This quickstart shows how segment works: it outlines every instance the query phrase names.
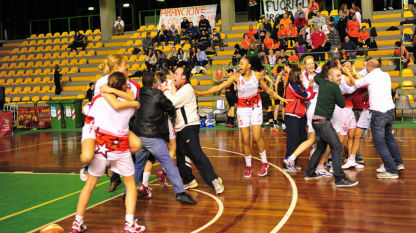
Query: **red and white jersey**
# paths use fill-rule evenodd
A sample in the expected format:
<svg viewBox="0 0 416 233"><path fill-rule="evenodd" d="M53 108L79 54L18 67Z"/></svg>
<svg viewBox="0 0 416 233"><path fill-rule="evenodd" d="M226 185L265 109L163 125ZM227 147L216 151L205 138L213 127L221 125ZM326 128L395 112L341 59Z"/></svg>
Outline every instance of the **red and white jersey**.
<svg viewBox="0 0 416 233"><path fill-rule="evenodd" d="M100 129L100 131L103 131L114 136L127 136L129 131L129 122L135 111L135 109L131 108L120 110L114 110L108 102L99 94L98 96L94 97L94 102L90 105L89 116L93 117L95 127Z"/></svg>
<svg viewBox="0 0 416 233"><path fill-rule="evenodd" d="M237 84L238 97L239 99L241 98L245 99L257 96L259 91L259 82L253 71L251 71L252 73L251 78L248 80L247 80L241 75L240 74L239 80Z"/></svg>
<svg viewBox="0 0 416 233"><path fill-rule="evenodd" d="M354 85L350 86L346 83L345 79L345 75L341 75L341 80L339 85L341 92L344 96L345 102L345 107L348 108L352 108L353 106L353 102L352 95L355 91L356 93L357 87Z"/></svg>
<svg viewBox="0 0 416 233"><path fill-rule="evenodd" d="M305 89L305 90L309 88L309 84L310 80L314 80L315 75L316 77L317 72L313 71L315 72L312 74L308 74L307 70L302 73L302 83ZM316 92L316 94L319 90L319 85L314 82L313 87L313 92Z"/></svg>
<svg viewBox="0 0 416 233"><path fill-rule="evenodd" d="M94 92L94 96L96 96L101 93L100 91L100 87L103 85L108 84L108 79L109 75L105 75L100 78L100 79L96 81ZM128 87L133 93L136 99L137 99L139 95L139 91L140 87L137 83L133 81L128 79Z"/></svg>
<svg viewBox="0 0 416 233"><path fill-rule="evenodd" d="M172 92L172 80L165 80L164 82L159 84L158 89L162 90L162 91L164 94L169 93L171 94Z"/></svg>

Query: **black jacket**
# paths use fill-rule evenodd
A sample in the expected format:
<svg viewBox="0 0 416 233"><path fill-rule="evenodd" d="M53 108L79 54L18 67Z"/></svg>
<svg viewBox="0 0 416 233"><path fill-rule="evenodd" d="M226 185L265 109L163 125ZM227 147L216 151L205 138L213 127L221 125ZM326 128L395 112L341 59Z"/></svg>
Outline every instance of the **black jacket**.
<svg viewBox="0 0 416 233"><path fill-rule="evenodd" d="M131 130L138 136L153 138L161 138L165 140L165 141L169 141L168 114L172 119L174 121L176 117L176 110L171 101L163 94L161 90L147 87L142 87L140 91L139 97L140 107L135 114L135 121L133 126Z"/></svg>

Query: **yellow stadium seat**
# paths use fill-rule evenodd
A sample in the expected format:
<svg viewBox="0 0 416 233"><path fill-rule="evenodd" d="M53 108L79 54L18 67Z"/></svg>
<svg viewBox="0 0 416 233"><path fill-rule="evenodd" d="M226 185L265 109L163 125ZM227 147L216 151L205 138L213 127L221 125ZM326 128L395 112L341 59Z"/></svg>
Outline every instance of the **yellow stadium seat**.
<svg viewBox="0 0 416 233"><path fill-rule="evenodd" d="M83 94L79 94L75 97L78 99L85 99L85 95Z"/></svg>
<svg viewBox="0 0 416 233"><path fill-rule="evenodd" d="M86 56L86 52L85 51L81 51L75 56L78 57L85 57Z"/></svg>
<svg viewBox="0 0 416 233"><path fill-rule="evenodd" d="M94 56L95 55L95 51L93 50L89 50L86 54L86 56L90 57L88 56Z"/></svg>
<svg viewBox="0 0 416 233"><path fill-rule="evenodd" d="M329 11L323 10L325 11L321 11L321 16L326 17L327 17L329 13L327 12Z"/></svg>
<svg viewBox="0 0 416 233"><path fill-rule="evenodd" d="M48 92L50 93L54 93L56 88L54 85Z"/></svg>
<svg viewBox="0 0 416 233"><path fill-rule="evenodd" d="M65 44L61 46L59 50L61 51L66 50L68 49L68 45L66 44Z"/></svg>
<svg viewBox="0 0 416 233"><path fill-rule="evenodd" d="M136 31L142 31L146 30L146 26L144 25L143 25Z"/></svg>
<svg viewBox="0 0 416 233"><path fill-rule="evenodd" d="M410 104L411 103L414 103L414 99L413 95L409 94L407 95L409 99Z"/></svg>
<svg viewBox="0 0 416 233"><path fill-rule="evenodd" d="M35 62L31 61L27 63L26 66L28 68L33 68L34 67L34 63Z"/></svg>
<svg viewBox="0 0 416 233"><path fill-rule="evenodd" d="M71 59L71 60L68 65L71 65L69 66L73 65L77 65L77 59Z"/></svg>
<svg viewBox="0 0 416 233"><path fill-rule="evenodd" d="M30 69L26 70L26 72L24 74L24 76L29 76L33 75L33 70L31 69Z"/></svg>
<svg viewBox="0 0 416 233"><path fill-rule="evenodd" d="M48 59L52 58L51 53L45 53L43 57L43 59Z"/></svg>
<svg viewBox="0 0 416 233"><path fill-rule="evenodd" d="M38 53L34 59L37 60L42 60L43 59L43 55L44 54L40 53L39 54Z"/></svg>
<svg viewBox="0 0 416 233"><path fill-rule="evenodd" d="M23 79L21 78L17 78L14 83L14 85L19 85L23 83Z"/></svg>
<svg viewBox="0 0 416 233"><path fill-rule="evenodd" d="M60 58L68 58L69 54L66 50L65 52L62 52L60 56Z"/></svg>
<svg viewBox="0 0 416 233"><path fill-rule="evenodd" d="M22 91L21 94L26 94L30 92L31 91L31 87L29 86L25 87Z"/></svg>
<svg viewBox="0 0 416 233"><path fill-rule="evenodd" d="M147 27L147 31L155 30L158 28L154 26L156 25L150 25Z"/></svg>
<svg viewBox="0 0 416 233"><path fill-rule="evenodd" d="M13 97L12 102L20 102L20 100L21 100L19 96L15 96L17 97Z"/></svg>
<svg viewBox="0 0 416 233"><path fill-rule="evenodd" d="M6 76L8 77L12 77L16 75L16 71L15 70L11 70L11 72L10 70Z"/></svg>
<svg viewBox="0 0 416 233"><path fill-rule="evenodd" d="M54 52L56 53L53 53L51 58L54 59L59 58L60 57L60 53L58 52Z"/></svg>
<svg viewBox="0 0 416 233"><path fill-rule="evenodd" d="M36 43L36 40L33 40L29 42L29 44L30 46L35 45L36 45L37 41Z"/></svg>
<svg viewBox="0 0 416 233"><path fill-rule="evenodd" d="M402 89L405 90L412 90L414 89L414 85L412 81L410 80L405 80L403 81L402 82Z"/></svg>
<svg viewBox="0 0 416 233"><path fill-rule="evenodd" d="M40 86L36 86L28 93L32 93L32 94L40 92Z"/></svg>
<svg viewBox="0 0 416 233"><path fill-rule="evenodd" d="M61 35L61 37L68 37L69 36L68 32L62 32Z"/></svg>
<svg viewBox="0 0 416 233"><path fill-rule="evenodd" d="M84 35L91 35L92 34L92 30L89 29L85 31Z"/></svg>
<svg viewBox="0 0 416 233"><path fill-rule="evenodd" d="M1 69L7 69L8 67L8 63L3 63L0 68Z"/></svg>
<svg viewBox="0 0 416 233"><path fill-rule="evenodd" d="M198 80L196 79L191 79L190 82L193 87L196 87L198 84Z"/></svg>
<svg viewBox="0 0 416 233"><path fill-rule="evenodd" d="M30 101L30 97L29 96L25 96L20 100L23 102L29 102Z"/></svg>
<svg viewBox="0 0 416 233"><path fill-rule="evenodd" d="M45 67L51 67L52 66L52 62L49 60L48 60L44 62L42 66Z"/></svg>
<svg viewBox="0 0 416 233"><path fill-rule="evenodd" d="M45 44L52 44L52 39L47 39L45 42Z"/></svg>
<svg viewBox="0 0 416 233"><path fill-rule="evenodd" d="M100 29L95 29L93 32L93 34L101 34L101 33Z"/></svg>
<svg viewBox="0 0 416 233"><path fill-rule="evenodd" d="M53 40L52 44L60 44L61 42L60 38L57 38Z"/></svg>
<svg viewBox="0 0 416 233"><path fill-rule="evenodd" d="M23 76L25 71L23 70L18 70L18 72L14 75L15 77L22 76Z"/></svg>
<svg viewBox="0 0 416 233"><path fill-rule="evenodd" d="M221 25L222 23L222 21L223 20L219 19L216 24L217 25Z"/></svg>
<svg viewBox="0 0 416 233"><path fill-rule="evenodd" d="M75 35L75 31L70 31L68 34L68 36L74 36Z"/></svg>
<svg viewBox="0 0 416 233"><path fill-rule="evenodd" d="M404 27L403 34L407 34L412 35L414 34L412 28L405 28Z"/></svg>
<svg viewBox="0 0 416 233"><path fill-rule="evenodd" d="M61 64L60 62L61 66L63 66L70 64L69 63L68 59L65 59L61 60Z"/></svg>
<svg viewBox="0 0 416 233"><path fill-rule="evenodd" d="M141 65L137 63L133 64L133 66L128 70L139 70Z"/></svg>
<svg viewBox="0 0 416 233"><path fill-rule="evenodd" d="M20 94L22 92L22 88L21 87L18 87L14 88L14 90L9 94Z"/></svg>
<svg viewBox="0 0 416 233"><path fill-rule="evenodd" d="M98 41L102 39L100 35L96 35L98 36L95 36L93 41Z"/></svg>
<svg viewBox="0 0 416 233"><path fill-rule="evenodd" d="M54 60L52 63L53 68L55 65L60 65L61 64L59 60Z"/></svg>
<svg viewBox="0 0 416 233"><path fill-rule="evenodd" d="M334 9L336 10L333 10L330 12L330 16L334 16L338 15L338 10Z"/></svg>
<svg viewBox="0 0 416 233"><path fill-rule="evenodd" d="M97 42L94 46L94 48L99 48L103 47L103 46L102 42Z"/></svg>
<svg viewBox="0 0 416 233"><path fill-rule="evenodd" d="M25 85L27 84L31 84L32 82L32 78L25 78L25 80L21 83Z"/></svg>
<svg viewBox="0 0 416 233"><path fill-rule="evenodd" d="M66 38L62 38L61 40L61 44L69 43L69 39L65 37Z"/></svg>
<svg viewBox="0 0 416 233"><path fill-rule="evenodd" d="M5 81L7 80L3 79L0 79L0 85L5 85Z"/></svg>
<svg viewBox="0 0 416 233"><path fill-rule="evenodd" d="M62 67L61 74L67 74L69 70L68 67L64 67L63 69Z"/></svg>
<svg viewBox="0 0 416 233"><path fill-rule="evenodd" d="M39 96L33 96L31 99L32 102L36 103L40 100Z"/></svg>
<svg viewBox="0 0 416 233"><path fill-rule="evenodd" d="M413 13L410 11L406 11L403 13L403 17L406 17L404 18L409 17L413 17Z"/></svg>
<svg viewBox="0 0 416 233"><path fill-rule="evenodd" d="M46 101L50 100L50 96L46 95L47 96L43 96L41 99L42 101Z"/></svg>
<svg viewBox="0 0 416 233"><path fill-rule="evenodd" d="M5 55L7 56L4 56L2 61L10 61L11 57L9 55Z"/></svg>
<svg viewBox="0 0 416 233"><path fill-rule="evenodd" d="M5 94L11 94L12 90L12 88L11 87L7 87L5 90Z"/></svg>
<svg viewBox="0 0 416 233"><path fill-rule="evenodd" d="M76 63L79 65L87 64L87 59L86 58L82 58Z"/></svg>
<svg viewBox="0 0 416 233"><path fill-rule="evenodd" d="M10 103L11 101L10 97L6 97L5 100L6 103Z"/></svg>
<svg viewBox="0 0 416 233"><path fill-rule="evenodd" d="M39 93L45 93L49 92L50 88L49 86L44 86L40 91Z"/></svg>
<svg viewBox="0 0 416 233"><path fill-rule="evenodd" d="M393 82L391 86L392 89L395 89L399 87L401 85L397 82Z"/></svg>
<svg viewBox="0 0 416 233"><path fill-rule="evenodd" d="M25 68L25 63L24 62L20 62L20 64L19 62L17 68Z"/></svg>
<svg viewBox="0 0 416 233"><path fill-rule="evenodd" d="M131 55L128 60L128 62L134 62L138 61L137 56L135 55Z"/></svg>
<svg viewBox="0 0 416 233"><path fill-rule="evenodd" d="M38 40L37 43L37 45L41 45L45 44L45 41L43 40Z"/></svg>
<svg viewBox="0 0 416 233"><path fill-rule="evenodd" d="M49 38L53 36L52 35L51 33L47 33L45 36L45 38Z"/></svg>
<svg viewBox="0 0 416 233"><path fill-rule="evenodd" d="M77 56L77 53L74 51L73 51L68 54L68 58L72 58Z"/></svg>
<svg viewBox="0 0 416 233"><path fill-rule="evenodd" d="M123 45L125 46L129 47L127 46L132 46L133 44L133 40L129 40Z"/></svg>
<svg viewBox="0 0 416 233"><path fill-rule="evenodd" d="M37 84L41 82L43 80L39 77L37 77L33 79L32 84Z"/></svg>
<svg viewBox="0 0 416 233"><path fill-rule="evenodd" d="M45 38L45 36L42 32L41 34L38 34L37 38L40 39L41 38Z"/></svg>
<svg viewBox="0 0 416 233"><path fill-rule="evenodd" d="M414 75L412 69L408 68L404 69L402 71L402 77L414 77Z"/></svg>
<svg viewBox="0 0 416 233"><path fill-rule="evenodd" d="M142 40L136 40L133 45L136 46L141 46L142 44Z"/></svg>
<svg viewBox="0 0 416 233"><path fill-rule="evenodd" d="M51 69L47 68L43 70L42 75L49 75L53 74L53 71ZM47 60L45 63L48 62Z"/></svg>
<svg viewBox="0 0 416 233"><path fill-rule="evenodd" d="M42 69L36 69L33 74L34 75L40 75L42 73ZM38 66L36 67L40 67L38 64L40 63L41 66L42 62L40 61L38 61L35 65L35 66L38 65Z"/></svg>
<svg viewBox="0 0 416 233"><path fill-rule="evenodd" d="M60 37L61 36L59 32L55 32L52 37Z"/></svg>

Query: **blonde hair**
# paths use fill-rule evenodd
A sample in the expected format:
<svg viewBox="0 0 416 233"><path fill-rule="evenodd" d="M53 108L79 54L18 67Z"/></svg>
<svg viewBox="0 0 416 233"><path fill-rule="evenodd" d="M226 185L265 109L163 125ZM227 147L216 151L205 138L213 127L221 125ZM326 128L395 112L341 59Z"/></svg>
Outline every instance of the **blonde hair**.
<svg viewBox="0 0 416 233"><path fill-rule="evenodd" d="M306 63L308 60L312 60L313 63L314 61L314 57L310 55L309 55L305 57L304 57L302 61L302 65L303 65L302 69L305 70L306 70Z"/></svg>
<svg viewBox="0 0 416 233"><path fill-rule="evenodd" d="M123 56L119 54L113 54L115 55L110 55L105 59L103 63L98 66L99 70L104 74L109 74L113 69L115 65L120 65L123 61Z"/></svg>

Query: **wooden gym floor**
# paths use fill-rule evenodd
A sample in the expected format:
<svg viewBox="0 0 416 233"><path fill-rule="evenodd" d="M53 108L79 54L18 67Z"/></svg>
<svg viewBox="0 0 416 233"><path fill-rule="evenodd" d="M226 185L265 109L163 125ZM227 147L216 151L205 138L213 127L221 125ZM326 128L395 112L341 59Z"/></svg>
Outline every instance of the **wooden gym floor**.
<svg viewBox="0 0 416 233"><path fill-rule="evenodd" d="M296 175L290 176L281 169L285 150L286 136L280 133L273 133L266 129L263 134L270 164L269 175L265 177L258 177L257 173L260 163L258 159L258 151L254 147L253 177L249 179L243 178L244 162L238 140L239 134L238 130L205 130L200 133L201 143L205 152L209 157L217 174L224 180L225 192L218 196L200 178L198 172L193 170L200 185L196 190L187 191L199 203L193 206L185 205L176 201L171 187L163 188L156 182L152 182L153 198L149 200L138 199L136 215L139 219L139 223L146 226L148 232L288 232L416 232L416 146L415 129L395 129L395 135L404 161L405 171L401 172L399 180L376 180L376 169L382 161L376 152L369 136L361 143L361 151L367 164L362 170L352 169L344 171L348 177L360 180L358 186L351 188L342 188L336 189L333 185L333 178L323 179L315 181L304 181L303 172L306 166L309 150L299 160L303 171ZM40 173L78 173L80 168L79 156L81 148L80 141L81 132L39 132L23 135L0 138L0 172L9 172L18 171ZM85 221L89 232L120 232L123 226L124 208L120 193L87 210ZM69 232L76 208L77 193L74 200L68 204L73 210L71 214L61 219L53 219ZM0 214L0 232L9 232L2 225L4 214ZM7 220L20 220L19 211ZM96 189L93 195L98 195L106 189ZM7 196L9 191L2 188L2 196ZM28 184L28 193L35 191ZM39 228L34 227L30 232L38 232ZM156 165L153 172L160 170L160 166ZM47 204L53 207L54 202ZM29 208L26 212L35 211ZM83 184L79 180L79 188ZM49 187L55 189L60 187Z"/></svg>

